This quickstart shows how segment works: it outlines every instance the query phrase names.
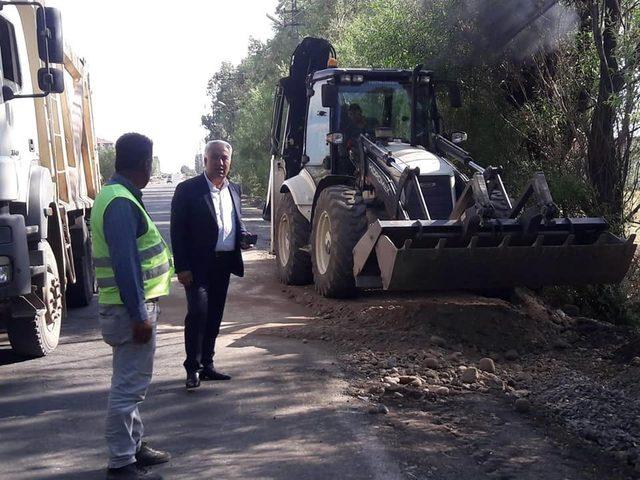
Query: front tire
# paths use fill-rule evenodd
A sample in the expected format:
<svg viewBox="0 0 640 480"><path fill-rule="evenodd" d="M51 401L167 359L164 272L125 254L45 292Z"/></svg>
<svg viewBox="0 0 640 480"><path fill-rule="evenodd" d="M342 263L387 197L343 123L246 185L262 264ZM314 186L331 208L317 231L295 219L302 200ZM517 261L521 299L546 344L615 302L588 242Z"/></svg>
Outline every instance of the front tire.
<svg viewBox="0 0 640 480"><path fill-rule="evenodd" d="M306 218L301 214L290 193L284 193L281 197L275 222L275 233L276 239L275 246L277 270L278 277L281 283L288 285L306 285L312 282L312 275L310 255L305 249L308 245L310 230L310 225Z"/></svg>
<svg viewBox="0 0 640 480"><path fill-rule="evenodd" d="M29 357L42 357L55 349L59 342L60 330L64 311L62 289L60 281L56 258L50 245L45 240L44 245L44 256L46 269L42 286L37 288L36 294L45 307L37 311L26 296L17 299L17 304L12 307L11 316L8 322L7 331L12 348L17 354Z"/></svg>
<svg viewBox="0 0 640 480"><path fill-rule="evenodd" d="M314 213L313 225L311 239L311 254L315 287L317 292L325 297L338 298L346 298L354 296L356 292L355 279L353 273L353 249L364 234L367 228L366 209L360 192L350 187L342 185L328 187L320 193Z"/></svg>

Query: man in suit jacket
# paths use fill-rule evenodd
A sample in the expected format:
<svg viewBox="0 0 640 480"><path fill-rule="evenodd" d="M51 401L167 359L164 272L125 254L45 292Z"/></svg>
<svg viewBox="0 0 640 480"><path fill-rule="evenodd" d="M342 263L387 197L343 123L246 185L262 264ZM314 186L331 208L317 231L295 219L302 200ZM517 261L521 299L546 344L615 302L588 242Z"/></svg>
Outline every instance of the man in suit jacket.
<svg viewBox="0 0 640 480"><path fill-rule="evenodd" d="M232 148L226 141L214 140L205 145L204 158L204 173L179 184L174 193L171 210L171 236L175 268L179 281L185 288L188 306L185 322L185 340L186 358L184 365L187 373L186 388L190 389L198 387L201 380L228 380L232 377L215 370L213 360L216 340L223 315L230 275L244 276L244 270L241 249L251 248L245 241L248 234L242 221L240 186L231 182L227 178L231 164Z"/></svg>

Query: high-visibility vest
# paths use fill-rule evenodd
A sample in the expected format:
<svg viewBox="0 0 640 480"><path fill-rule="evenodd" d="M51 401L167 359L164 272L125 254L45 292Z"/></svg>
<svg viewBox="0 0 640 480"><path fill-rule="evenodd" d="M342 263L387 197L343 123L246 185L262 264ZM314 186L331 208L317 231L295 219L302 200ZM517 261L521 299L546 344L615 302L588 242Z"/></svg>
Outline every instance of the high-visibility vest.
<svg viewBox="0 0 640 480"><path fill-rule="evenodd" d="M91 214L91 219L94 263L99 293L98 300L100 304L123 305L113 271L108 247L104 233L104 214L109 204L116 198L126 198L138 207L147 225L147 232L137 239L137 244L141 265L145 299L148 300L169 294L171 278L173 274L173 267L171 254L159 231L141 204L127 188L119 184L111 184L103 187L95 200Z"/></svg>

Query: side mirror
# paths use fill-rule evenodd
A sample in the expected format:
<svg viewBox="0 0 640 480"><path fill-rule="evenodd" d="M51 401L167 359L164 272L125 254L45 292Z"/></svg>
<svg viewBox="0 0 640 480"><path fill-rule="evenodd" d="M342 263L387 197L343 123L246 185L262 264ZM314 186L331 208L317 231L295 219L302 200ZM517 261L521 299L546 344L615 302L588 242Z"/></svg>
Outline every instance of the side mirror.
<svg viewBox="0 0 640 480"><path fill-rule="evenodd" d="M40 59L45 62L60 63L64 63L64 46L63 42L61 14L58 9L49 7L38 7L36 16L37 18L38 50Z"/></svg>
<svg viewBox="0 0 640 480"><path fill-rule="evenodd" d="M460 144L468 140L468 136L466 132L458 131L454 131L452 132L451 133L451 142L455 144Z"/></svg>
<svg viewBox="0 0 640 480"><path fill-rule="evenodd" d="M46 93L62 93L64 90L64 75L61 69L49 68L42 68L38 70L38 85L41 90Z"/></svg>
<svg viewBox="0 0 640 480"><path fill-rule="evenodd" d="M326 108L331 108L336 106L338 101L338 90L336 85L328 84L324 84L322 87L321 94L322 106Z"/></svg>
<svg viewBox="0 0 640 480"><path fill-rule="evenodd" d="M448 84L449 90L449 94L450 106L453 108L462 108L462 97L460 88L457 82L452 82Z"/></svg>

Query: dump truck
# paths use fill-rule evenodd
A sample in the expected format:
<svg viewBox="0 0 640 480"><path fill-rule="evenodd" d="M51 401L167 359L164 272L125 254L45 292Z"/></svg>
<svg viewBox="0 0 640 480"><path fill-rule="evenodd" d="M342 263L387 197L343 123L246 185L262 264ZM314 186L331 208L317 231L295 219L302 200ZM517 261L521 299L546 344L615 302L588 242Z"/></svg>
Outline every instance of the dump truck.
<svg viewBox="0 0 640 480"><path fill-rule="evenodd" d="M17 354L32 357L46 355L57 346L66 308L89 305L95 291L94 271L91 256L91 240L88 222L92 205L100 184L99 171L93 127L90 85L84 62L63 44L60 11L37 2L0 1L0 49L2 72L0 119L0 322L6 330L12 348Z"/></svg>
<svg viewBox="0 0 640 480"><path fill-rule="evenodd" d="M624 239L612 234L604 218L561 218L542 171L533 175L522 195L512 198L506 190L499 167L482 167L459 145L467 139L464 131L444 131L438 97L446 96L454 109L462 104L459 82L438 78L436 73L420 66L410 70L395 69L337 68L335 49L324 39L304 38L292 56L289 75L279 81L275 94L271 135L271 167L265 216L271 220L272 245L279 279L286 284L314 283L318 293L330 297L351 297L360 288L381 288L387 290L463 290L505 292L519 285L536 289L550 285L606 284L620 282L626 274L635 251L634 237Z"/></svg>

